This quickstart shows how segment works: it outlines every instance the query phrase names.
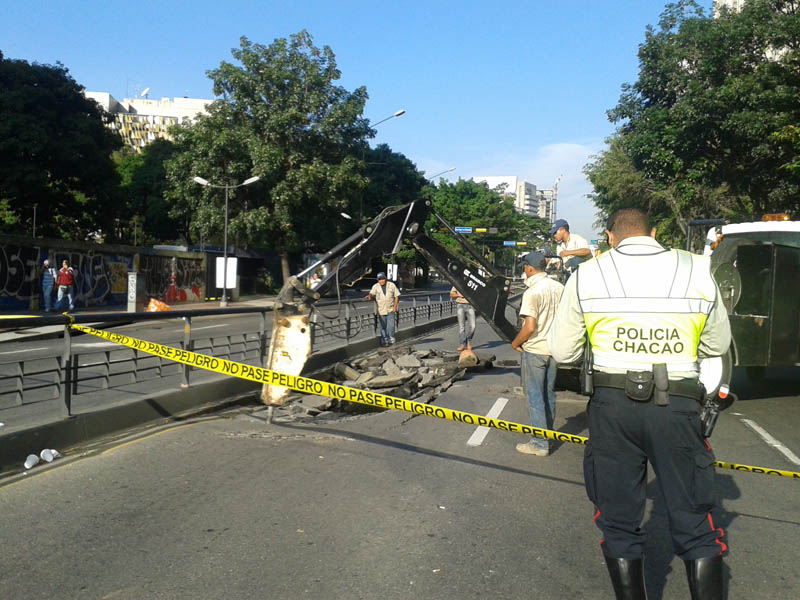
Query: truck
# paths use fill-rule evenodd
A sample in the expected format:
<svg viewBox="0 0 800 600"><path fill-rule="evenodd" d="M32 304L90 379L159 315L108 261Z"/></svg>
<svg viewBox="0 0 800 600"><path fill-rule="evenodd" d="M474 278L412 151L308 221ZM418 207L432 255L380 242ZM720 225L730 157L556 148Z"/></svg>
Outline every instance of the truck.
<svg viewBox="0 0 800 600"><path fill-rule="evenodd" d="M711 270L729 315L733 340L731 353L733 365L745 367L750 376L761 376L767 366L800 366L800 221L791 221L786 214L765 215L761 221L730 224L717 223L707 231L704 253L711 255Z"/></svg>

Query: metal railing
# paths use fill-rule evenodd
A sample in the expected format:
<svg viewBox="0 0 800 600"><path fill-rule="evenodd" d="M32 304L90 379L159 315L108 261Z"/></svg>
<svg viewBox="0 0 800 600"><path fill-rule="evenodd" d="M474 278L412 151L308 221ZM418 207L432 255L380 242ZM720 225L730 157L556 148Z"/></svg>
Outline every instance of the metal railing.
<svg viewBox="0 0 800 600"><path fill-rule="evenodd" d="M3 326L10 329L62 325L63 330L60 353L57 344L53 344L53 353L11 361L0 360L0 416L35 403L50 402L63 418L73 416L73 399L116 389L135 393L136 387L149 381L170 378L184 388L190 387L192 367L109 342L98 342L79 349L74 342L75 333L69 328L70 318L59 315L42 317L4 319ZM272 307L243 307L239 308L179 310L153 313L100 313L71 315L72 322L79 324L102 324L105 328L139 322L183 319L183 337L160 342L164 345L254 365L263 365L267 352L271 327ZM373 303L362 300L350 300L340 305L335 319L326 314L339 304L335 301L318 302L312 312L312 349L347 344L377 336L379 326ZM434 323L455 314L455 309L446 292L405 294L398 310L396 330L408 329L426 322ZM197 336L192 329L193 319L206 316L248 315L260 315L258 331L246 331L217 335Z"/></svg>

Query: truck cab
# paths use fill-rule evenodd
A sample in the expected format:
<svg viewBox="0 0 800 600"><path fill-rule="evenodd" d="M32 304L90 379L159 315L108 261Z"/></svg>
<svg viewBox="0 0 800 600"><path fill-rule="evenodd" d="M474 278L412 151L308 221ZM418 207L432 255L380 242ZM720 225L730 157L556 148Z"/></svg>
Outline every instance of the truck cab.
<svg viewBox="0 0 800 600"><path fill-rule="evenodd" d="M719 287L722 300L729 314L733 341L732 345L734 365L749 367L800 366L800 221L790 221L786 215L767 215L764 221L721 225L710 229L706 238L705 254L711 254L711 271Z"/></svg>

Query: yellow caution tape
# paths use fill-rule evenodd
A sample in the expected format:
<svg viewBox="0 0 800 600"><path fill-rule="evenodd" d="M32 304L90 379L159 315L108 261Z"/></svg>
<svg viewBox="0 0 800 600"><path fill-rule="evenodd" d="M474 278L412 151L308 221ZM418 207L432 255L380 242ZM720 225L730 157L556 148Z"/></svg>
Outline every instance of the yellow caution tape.
<svg viewBox="0 0 800 600"><path fill-rule="evenodd" d="M71 324L72 328L128 347L194 367L261 383L281 386L305 393L334 398L381 408L398 410L443 419L475 426L482 426L562 442L585 445L589 438L474 414L336 384L284 373L172 347L82 325ZM716 466L728 469L800 479L800 473L768 468L716 461Z"/></svg>

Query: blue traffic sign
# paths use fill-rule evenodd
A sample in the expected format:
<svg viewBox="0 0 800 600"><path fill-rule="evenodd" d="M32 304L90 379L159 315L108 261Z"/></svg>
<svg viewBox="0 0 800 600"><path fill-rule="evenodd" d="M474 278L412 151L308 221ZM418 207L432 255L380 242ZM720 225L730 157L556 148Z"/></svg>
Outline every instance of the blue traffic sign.
<svg viewBox="0 0 800 600"><path fill-rule="evenodd" d="M469 234L473 233L473 227L458 226L454 228L456 233L465 234Z"/></svg>
<svg viewBox="0 0 800 600"><path fill-rule="evenodd" d="M516 246L517 242L515 241L504 241L503 244L505 246Z"/></svg>

